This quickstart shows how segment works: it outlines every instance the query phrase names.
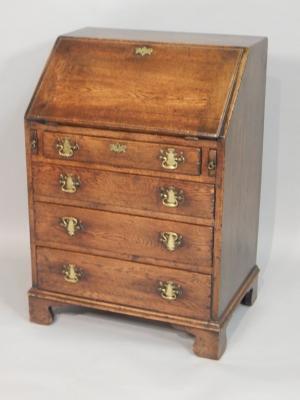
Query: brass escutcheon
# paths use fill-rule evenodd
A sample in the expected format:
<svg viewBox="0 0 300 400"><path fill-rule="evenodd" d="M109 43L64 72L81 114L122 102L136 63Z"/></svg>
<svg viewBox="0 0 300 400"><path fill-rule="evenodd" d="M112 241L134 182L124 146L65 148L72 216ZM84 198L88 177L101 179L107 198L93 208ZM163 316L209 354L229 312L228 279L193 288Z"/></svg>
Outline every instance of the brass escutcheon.
<svg viewBox="0 0 300 400"><path fill-rule="evenodd" d="M210 149L208 153L208 160L207 164L208 176L212 177L216 176L217 162L217 151L214 149Z"/></svg>
<svg viewBox="0 0 300 400"><path fill-rule="evenodd" d="M212 171L214 172L216 169L216 162L215 160L211 160L208 162L208 166L207 166L209 173Z"/></svg>
<svg viewBox="0 0 300 400"><path fill-rule="evenodd" d="M161 232L160 235L160 240L163 244L167 250L171 252L176 250L176 249L182 245L182 239L183 239L182 235L178 234L174 232Z"/></svg>
<svg viewBox="0 0 300 400"><path fill-rule="evenodd" d="M165 169L173 170L177 169L178 165L184 162L185 160L184 156L182 152L178 155L175 149L173 148L168 148L164 150L160 150L160 160L162 160L162 162L161 166Z"/></svg>
<svg viewBox="0 0 300 400"><path fill-rule="evenodd" d="M69 139L65 138L64 139L58 140L56 144L56 147L60 156L67 158L69 158L73 156L75 151L79 150L79 147L77 143L72 143Z"/></svg>
<svg viewBox="0 0 300 400"><path fill-rule="evenodd" d="M36 129L32 129L31 132L31 149L32 153L37 153L38 147L38 142L37 131Z"/></svg>
<svg viewBox="0 0 300 400"><path fill-rule="evenodd" d="M160 281L159 283L158 290L162 298L172 301L178 299L176 298L182 295L182 291L181 286L171 281L164 281L166 282Z"/></svg>
<svg viewBox="0 0 300 400"><path fill-rule="evenodd" d="M69 236L73 236L77 233L76 232L81 230L82 229L82 225L80 221L77 218L73 217L61 217L60 220L60 225L65 228Z"/></svg>
<svg viewBox="0 0 300 400"><path fill-rule="evenodd" d="M138 55L142 56L142 57L147 55L149 56L152 54L153 50L151 47L142 46L144 47L136 47L135 50L135 54Z"/></svg>
<svg viewBox="0 0 300 400"><path fill-rule="evenodd" d="M176 188L176 187L171 186L169 187L161 187L160 190L160 196L162 200L163 205L167 207L172 207L170 208L178 207L179 203L183 202L184 198L184 194L182 190Z"/></svg>
<svg viewBox="0 0 300 400"><path fill-rule="evenodd" d="M78 283L79 281L82 277L83 273L81 269L76 267L76 265L74 264L67 264L62 266L62 272L64 276L64 280L71 283Z"/></svg>
<svg viewBox="0 0 300 400"><path fill-rule="evenodd" d="M110 144L110 149L112 152L119 153L125 153L127 149L127 145L118 143L113 143L115 144Z"/></svg>
<svg viewBox="0 0 300 400"><path fill-rule="evenodd" d="M77 176L69 175L65 175L61 174L60 177L59 181L61 188L62 191L68 193L75 193L80 186L80 178Z"/></svg>

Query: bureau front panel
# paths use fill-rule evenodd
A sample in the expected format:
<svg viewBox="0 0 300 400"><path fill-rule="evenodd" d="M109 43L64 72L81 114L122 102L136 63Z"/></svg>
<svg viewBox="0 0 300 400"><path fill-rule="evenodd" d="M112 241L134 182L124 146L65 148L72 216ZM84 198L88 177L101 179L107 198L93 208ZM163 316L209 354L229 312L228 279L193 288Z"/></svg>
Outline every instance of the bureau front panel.
<svg viewBox="0 0 300 400"><path fill-rule="evenodd" d="M104 127L127 130L155 132L166 132L182 136L189 135L196 136L203 132L212 136L216 135L221 123L236 80L237 70L243 50L239 47L197 45L185 43L157 43L157 39L149 43L142 38L136 41L82 38L60 37L55 46L27 114L28 118L55 121L77 125Z"/></svg>
<svg viewBox="0 0 300 400"><path fill-rule="evenodd" d="M35 219L36 239L46 245L69 247L86 252L96 251L101 254L148 263L188 269L198 271L211 268L212 262L212 248L213 228L209 227L157 219L79 208L67 206L61 206L42 203L35 203Z"/></svg>
<svg viewBox="0 0 300 400"><path fill-rule="evenodd" d="M194 148L169 144L148 143L142 142L103 138L72 134L45 132L43 138L43 153L45 157L56 159L72 160L76 161L94 163L101 165L107 165L115 167L119 167L169 172L171 174L177 172L181 174L196 175L200 175L201 171L201 149Z"/></svg>
<svg viewBox="0 0 300 400"><path fill-rule="evenodd" d="M108 206L121 208L127 211L142 210L163 213L170 216L175 215L198 217L212 221L214 214L214 185L205 184L161 178L88 169L40 163L33 163L33 177L34 195L38 199L61 202L75 201L90 208L99 208Z"/></svg>
<svg viewBox="0 0 300 400"><path fill-rule="evenodd" d="M207 275L164 268L157 268L149 265L134 263L96 256L44 248L37 248L38 288L46 290L86 298L146 309L175 315L208 320L210 315L211 276Z"/></svg>

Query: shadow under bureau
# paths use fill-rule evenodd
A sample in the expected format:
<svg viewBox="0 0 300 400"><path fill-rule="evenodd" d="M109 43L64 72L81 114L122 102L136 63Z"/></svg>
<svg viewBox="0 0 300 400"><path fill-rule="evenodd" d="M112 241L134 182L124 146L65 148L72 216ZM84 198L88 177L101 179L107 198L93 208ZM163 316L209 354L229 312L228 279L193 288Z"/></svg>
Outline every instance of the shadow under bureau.
<svg viewBox="0 0 300 400"><path fill-rule="evenodd" d="M240 302L250 306L256 298L258 270L256 256L260 190L267 43L266 38L111 30L107 29L85 29L60 37L56 42L25 116L33 284L29 294L30 316L32 321L47 325L53 321L52 307L73 304L166 322L195 335L194 352L201 356L216 359L222 355L226 344L226 327L232 313Z"/></svg>

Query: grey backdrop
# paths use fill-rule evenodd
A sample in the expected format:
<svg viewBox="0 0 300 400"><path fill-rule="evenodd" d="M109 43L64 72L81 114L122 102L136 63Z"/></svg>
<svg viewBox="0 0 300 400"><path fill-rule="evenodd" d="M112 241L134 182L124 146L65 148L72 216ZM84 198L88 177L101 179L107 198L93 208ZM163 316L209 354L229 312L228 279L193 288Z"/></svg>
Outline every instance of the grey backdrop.
<svg viewBox="0 0 300 400"><path fill-rule="evenodd" d="M161 399L167 396L172 398L197 399L202 395L207 399L266 399L299 399L300 355L298 333L299 328L300 272L300 231L299 227L300 209L299 169L300 127L299 117L300 69L300 9L298 0L225 0L166 1L158 0L112 0L108 1L90 0L5 1L0 2L0 194L0 396L6 400L17 399L83 398L96 399L102 396L109 399L130 398ZM55 38L61 34L85 26L100 26L141 29L260 35L269 36L269 48L266 111L258 263L262 270L258 303L250 310L240 307L229 328L229 346L221 362L213 362L196 358L191 353L192 338L162 325L75 309L67 313L59 313L57 323L48 328L28 323L26 292L30 285L30 269L23 125L23 115Z"/></svg>

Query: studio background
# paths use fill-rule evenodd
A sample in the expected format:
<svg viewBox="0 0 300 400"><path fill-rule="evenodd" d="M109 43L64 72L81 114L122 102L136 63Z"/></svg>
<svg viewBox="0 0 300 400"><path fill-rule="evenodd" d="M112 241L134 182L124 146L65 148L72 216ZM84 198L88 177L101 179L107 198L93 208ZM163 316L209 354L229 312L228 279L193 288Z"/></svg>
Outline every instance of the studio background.
<svg viewBox="0 0 300 400"><path fill-rule="evenodd" d="M191 400L206 399L299 399L300 393L299 303L300 297L300 173L298 152L300 148L300 16L300 6L298 0L212 0L182 1L144 0L109 1L89 0L5 1L0 2L0 194L0 398L5 400L66 399L161 399L166 398ZM91 26L138 29L257 35L269 37L264 149L258 256L258 264L261 269L258 300L252 309L240 307L231 322L228 331L228 347L222 359L218 362L197 358L191 351L192 338L163 325L102 313L73 309L68 313L58 313L56 323L49 327L29 324L26 293L30 286L30 264L23 117L46 60L57 36L85 26Z"/></svg>

